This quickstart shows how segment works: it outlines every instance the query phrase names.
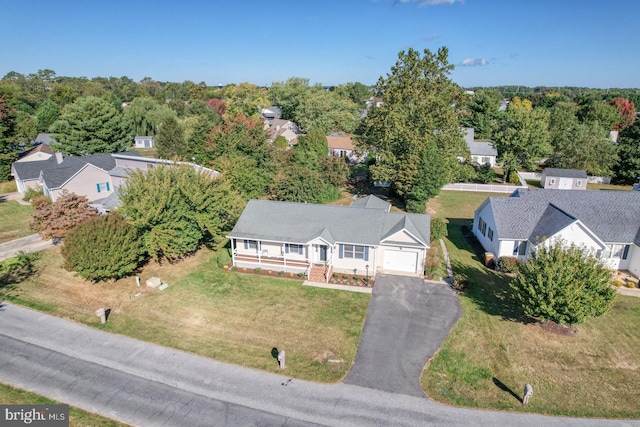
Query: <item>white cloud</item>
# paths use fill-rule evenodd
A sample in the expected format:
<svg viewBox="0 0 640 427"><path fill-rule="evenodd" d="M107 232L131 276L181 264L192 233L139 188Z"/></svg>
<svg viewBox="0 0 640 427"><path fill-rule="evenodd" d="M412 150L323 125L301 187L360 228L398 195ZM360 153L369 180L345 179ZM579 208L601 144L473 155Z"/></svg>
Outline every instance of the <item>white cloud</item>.
<svg viewBox="0 0 640 427"><path fill-rule="evenodd" d="M458 65L463 66L469 67L476 66L484 66L489 64L489 60L488 62L485 58L466 58Z"/></svg>
<svg viewBox="0 0 640 427"><path fill-rule="evenodd" d="M438 38L439 36L440 35L433 33L435 34L432 34L423 38L422 37L422 41L432 41Z"/></svg>

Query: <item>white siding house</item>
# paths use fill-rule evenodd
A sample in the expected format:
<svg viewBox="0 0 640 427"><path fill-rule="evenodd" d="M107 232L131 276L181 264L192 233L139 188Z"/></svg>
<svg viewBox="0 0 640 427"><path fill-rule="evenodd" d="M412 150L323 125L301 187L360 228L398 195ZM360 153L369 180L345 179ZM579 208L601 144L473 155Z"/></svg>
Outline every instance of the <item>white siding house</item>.
<svg viewBox="0 0 640 427"><path fill-rule="evenodd" d="M525 260L529 255L532 247L542 244L548 245L558 240L584 248L596 255L612 270L627 270L638 278L640 271L640 193L631 191L578 191L519 189L509 197L488 197L474 213L473 233L486 251L491 253L495 259L506 256L514 256Z"/></svg>

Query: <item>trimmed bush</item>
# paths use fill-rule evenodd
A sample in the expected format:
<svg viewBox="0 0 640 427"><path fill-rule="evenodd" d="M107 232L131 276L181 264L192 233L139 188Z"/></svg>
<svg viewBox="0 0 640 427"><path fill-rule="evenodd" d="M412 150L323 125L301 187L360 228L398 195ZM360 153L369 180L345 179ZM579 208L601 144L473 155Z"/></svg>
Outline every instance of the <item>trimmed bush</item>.
<svg viewBox="0 0 640 427"><path fill-rule="evenodd" d="M613 283L613 285L617 287L621 287L623 284L623 282L619 280L614 280Z"/></svg>
<svg viewBox="0 0 640 427"><path fill-rule="evenodd" d="M33 188L28 188L24 195L23 200L28 202L32 200L34 198L39 196L43 196L43 191L41 190L37 190Z"/></svg>
<svg viewBox="0 0 640 427"><path fill-rule="evenodd" d="M74 229L67 235L61 252L65 260L64 268L75 271L82 277L92 281L102 281L124 277L136 271L139 266L145 258L144 247L135 227L119 214L113 213L106 215L87 219Z"/></svg>
<svg viewBox="0 0 640 427"><path fill-rule="evenodd" d="M468 288L469 284L469 277L463 274L454 274L453 281L453 287L458 291L462 292L466 290Z"/></svg>
<svg viewBox="0 0 640 427"><path fill-rule="evenodd" d="M436 241L447 236L448 235L447 224L446 220L442 218L431 218L431 240Z"/></svg>
<svg viewBox="0 0 640 427"><path fill-rule="evenodd" d="M627 281L626 283L626 287L629 288L634 288L636 287L636 283L633 281Z"/></svg>
<svg viewBox="0 0 640 427"><path fill-rule="evenodd" d="M222 267L231 263L231 257L227 249L223 248L218 252L216 260L218 267Z"/></svg>
<svg viewBox="0 0 640 427"><path fill-rule="evenodd" d="M498 262L498 266L499 270L505 273L514 273L518 272L519 268L522 263L518 258L514 257L503 256L499 258Z"/></svg>

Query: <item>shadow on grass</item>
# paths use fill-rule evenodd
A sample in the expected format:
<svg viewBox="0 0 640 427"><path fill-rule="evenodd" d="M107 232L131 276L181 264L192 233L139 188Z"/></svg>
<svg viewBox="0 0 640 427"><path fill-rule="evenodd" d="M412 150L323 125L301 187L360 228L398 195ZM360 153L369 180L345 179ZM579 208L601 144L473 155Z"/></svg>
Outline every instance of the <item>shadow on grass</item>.
<svg viewBox="0 0 640 427"><path fill-rule="evenodd" d="M523 314L519 303L515 298L509 283L513 278L484 266L482 262L484 250L471 231L470 220L450 219L448 226L448 238L457 249L450 251L451 262L454 275L463 275L467 277L469 285L464 294L469 298L485 313L499 316L506 320L516 321L522 323L529 323L533 321Z"/></svg>
<svg viewBox="0 0 640 427"><path fill-rule="evenodd" d="M498 379L495 377L493 377L492 380L495 385L500 389L512 395L518 402L522 403L522 399L512 390Z"/></svg>

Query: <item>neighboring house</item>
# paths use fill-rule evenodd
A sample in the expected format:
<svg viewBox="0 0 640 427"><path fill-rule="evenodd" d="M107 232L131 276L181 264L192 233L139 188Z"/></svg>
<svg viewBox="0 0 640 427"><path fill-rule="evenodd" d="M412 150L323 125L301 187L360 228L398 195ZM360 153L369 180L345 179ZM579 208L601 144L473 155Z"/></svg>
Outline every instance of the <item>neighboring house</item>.
<svg viewBox="0 0 640 427"><path fill-rule="evenodd" d="M158 164L188 164L201 173L209 173L216 177L219 173L213 170L190 163L143 157L137 152L131 152L108 154L101 154L82 156L65 156L58 152L49 159L38 161L13 162L12 171L19 193L24 193L30 188L41 190L54 202L60 197L65 190L85 197L95 205L99 205L98 201L107 198L113 194L116 189L124 183L131 170L145 170ZM112 200L107 202L111 206Z"/></svg>
<svg viewBox="0 0 640 427"><path fill-rule="evenodd" d="M272 142L280 136L284 137L287 141L289 147L296 145L298 136L301 132L297 124L289 120L279 119L275 119L271 120L266 120L264 126L269 136L267 141Z"/></svg>
<svg viewBox="0 0 640 427"><path fill-rule="evenodd" d="M137 148L153 148L155 145L155 140L154 136L135 136L134 141L134 146Z"/></svg>
<svg viewBox="0 0 640 427"><path fill-rule="evenodd" d="M496 161L498 153L493 143L490 141L475 140L475 133L474 128L463 128L465 142L469 150L472 161L481 165L488 164L492 167L496 167Z"/></svg>
<svg viewBox="0 0 640 427"><path fill-rule="evenodd" d="M275 106L271 106L266 108L261 109L261 113L260 111L261 116L268 120L277 120L281 118L282 113L280 108Z"/></svg>
<svg viewBox="0 0 640 427"><path fill-rule="evenodd" d="M34 147L20 154L20 158L16 162L28 162L46 160L52 157L55 154L48 144L39 144Z"/></svg>
<svg viewBox="0 0 640 427"><path fill-rule="evenodd" d="M328 149L328 153L330 156L346 158L350 163L358 163L363 161L363 156L359 156L356 152L351 137L347 136L327 136Z"/></svg>
<svg viewBox="0 0 640 427"><path fill-rule="evenodd" d="M327 282L334 272L373 277L376 273L392 273L422 276L424 272L424 263L430 240L430 216L420 214L390 213L388 204L379 199L375 200L371 196L363 202L357 200L351 207L259 200L250 200L232 231L227 236L231 242L233 265L242 268L259 268L303 274L310 280Z"/></svg>
<svg viewBox="0 0 640 427"><path fill-rule="evenodd" d="M551 168L545 168L542 173L541 178L541 184L543 188L548 189L575 190L586 190L588 178L587 174L585 170Z"/></svg>
<svg viewBox="0 0 640 427"><path fill-rule="evenodd" d="M574 191L527 189L518 189L509 197L488 197L474 213L473 232L485 250L491 253L495 259L506 256L525 259L530 255L532 247L560 239L567 243L583 247L595 254L612 270L627 270L638 278L640 274L640 192L628 191Z"/></svg>
<svg viewBox="0 0 640 427"><path fill-rule="evenodd" d="M372 107L380 107L383 103L383 99L379 97L376 97L372 96L365 102L367 109L369 109Z"/></svg>

